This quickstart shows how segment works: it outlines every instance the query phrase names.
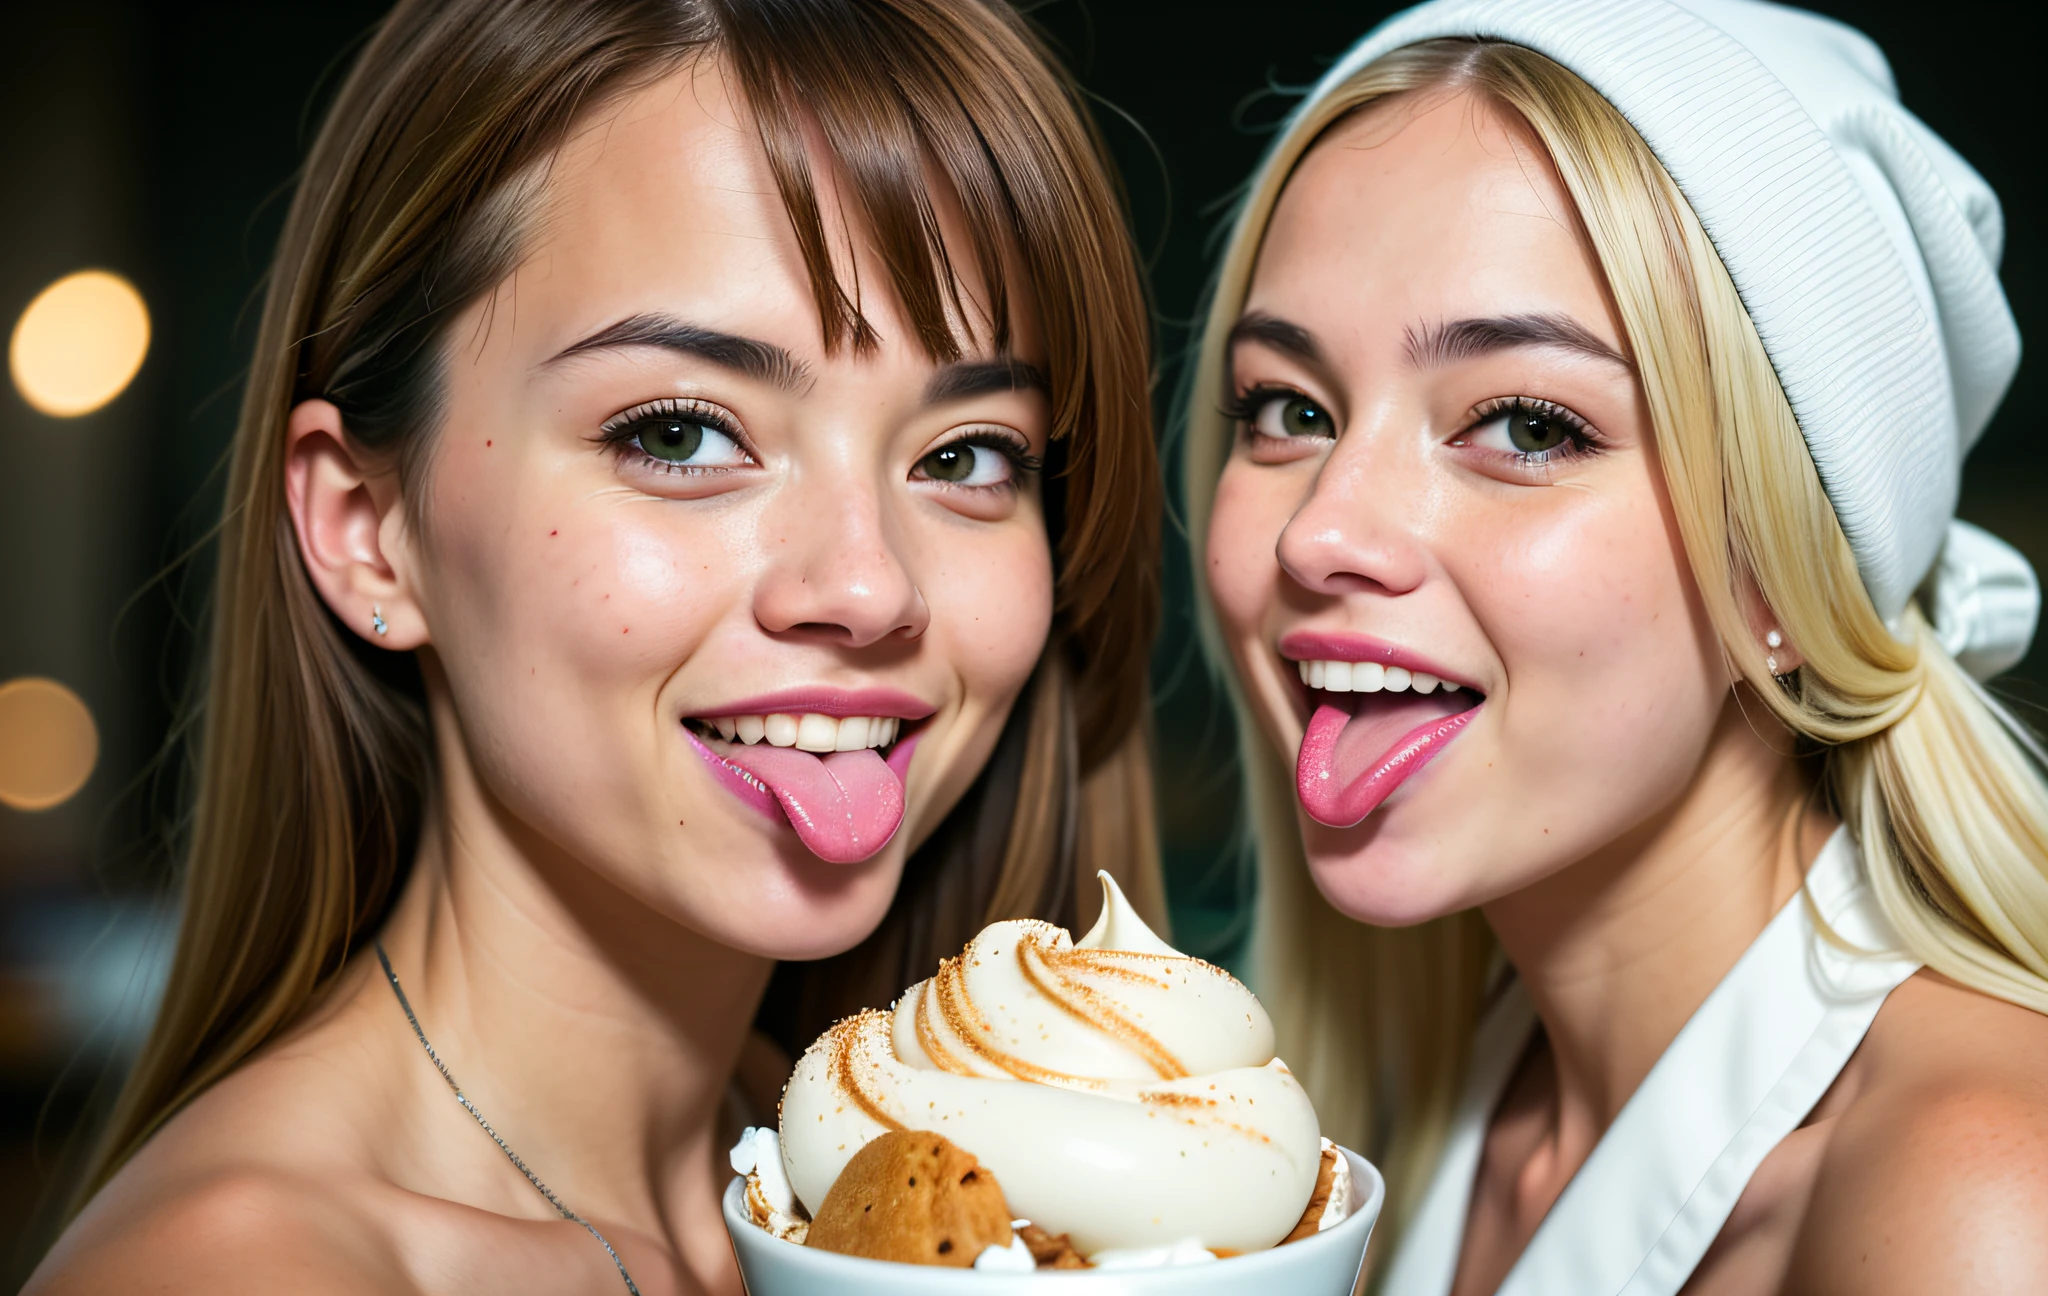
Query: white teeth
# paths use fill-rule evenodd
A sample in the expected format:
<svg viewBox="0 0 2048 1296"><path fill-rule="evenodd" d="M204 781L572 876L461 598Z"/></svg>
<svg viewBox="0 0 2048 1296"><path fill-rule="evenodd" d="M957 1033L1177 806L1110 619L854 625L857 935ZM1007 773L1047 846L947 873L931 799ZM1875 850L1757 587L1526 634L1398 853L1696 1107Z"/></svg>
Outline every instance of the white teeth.
<svg viewBox="0 0 2048 1296"><path fill-rule="evenodd" d="M836 737L834 750L843 751L859 750L868 746L870 721L865 717L848 717L838 722ZM806 723L811 719L807 716Z"/></svg>
<svg viewBox="0 0 2048 1296"><path fill-rule="evenodd" d="M794 714L778 713L728 716L697 721L724 740L749 745L767 744L819 753L888 747L898 739L902 722L899 718L859 716L841 718L815 713Z"/></svg>
<svg viewBox="0 0 2048 1296"><path fill-rule="evenodd" d="M1419 694L1428 694L1440 688L1447 692L1456 690L1460 685L1429 673L1372 662L1355 662L1311 659L1297 662L1300 678L1312 689L1334 692L1368 693L1382 691L1398 692L1412 690Z"/></svg>
<svg viewBox="0 0 2048 1296"><path fill-rule="evenodd" d="M814 752L829 752L837 749L840 724L835 718L813 713L803 715L799 720L796 737L796 745L799 749Z"/></svg>

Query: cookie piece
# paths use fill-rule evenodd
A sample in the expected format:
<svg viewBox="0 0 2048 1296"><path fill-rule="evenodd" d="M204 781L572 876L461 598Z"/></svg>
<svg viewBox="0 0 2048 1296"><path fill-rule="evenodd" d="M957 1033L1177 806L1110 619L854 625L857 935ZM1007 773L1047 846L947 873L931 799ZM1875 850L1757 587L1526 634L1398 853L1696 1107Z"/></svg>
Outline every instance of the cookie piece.
<svg viewBox="0 0 2048 1296"><path fill-rule="evenodd" d="M1076 1269L1092 1267L1073 1247L1068 1234L1052 1234L1036 1224L1026 1222L1017 1232L1039 1268Z"/></svg>
<svg viewBox="0 0 2048 1296"><path fill-rule="evenodd" d="M1301 1218L1288 1235L1274 1245L1282 1245L1314 1236L1320 1231L1322 1217L1329 1204L1337 1178L1338 1158L1342 1155L1328 1139L1324 1139L1317 1180L1309 1202Z"/></svg>
<svg viewBox="0 0 2048 1296"><path fill-rule="evenodd" d="M986 1246L1008 1247L1012 1237L1011 1216L997 1181L972 1155L934 1132L897 1131L882 1135L859 1150L840 1173L811 1223L806 1245L850 1255L915 1264L970 1267Z"/></svg>

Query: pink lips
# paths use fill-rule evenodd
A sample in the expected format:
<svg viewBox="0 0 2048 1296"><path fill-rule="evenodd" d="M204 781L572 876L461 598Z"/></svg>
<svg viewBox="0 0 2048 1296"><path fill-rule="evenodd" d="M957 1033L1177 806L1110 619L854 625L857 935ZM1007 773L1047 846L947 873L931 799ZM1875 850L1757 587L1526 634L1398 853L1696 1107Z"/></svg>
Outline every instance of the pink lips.
<svg viewBox="0 0 2048 1296"><path fill-rule="evenodd" d="M1315 707L1304 734L1297 761L1297 795L1305 811L1319 823L1340 828L1359 824L1448 745L1479 710L1484 700L1465 706L1473 695L1461 692L1424 695L1403 692L1374 694L1330 693L1310 694ZM1300 631L1286 635L1278 646L1288 659L1375 662L1455 680L1455 676L1399 646L1365 636Z"/></svg>
<svg viewBox="0 0 2048 1296"><path fill-rule="evenodd" d="M875 750L816 753L767 745L720 744L720 752L685 729L685 736L719 782L743 802L775 822L788 822L812 853L833 863L858 863L881 850L899 829L904 811L904 781L920 733L908 732L894 744L886 760ZM771 713L893 716L913 722L930 716L935 708L910 695L887 689L852 690L798 689L722 704L714 711L700 713L706 718Z"/></svg>

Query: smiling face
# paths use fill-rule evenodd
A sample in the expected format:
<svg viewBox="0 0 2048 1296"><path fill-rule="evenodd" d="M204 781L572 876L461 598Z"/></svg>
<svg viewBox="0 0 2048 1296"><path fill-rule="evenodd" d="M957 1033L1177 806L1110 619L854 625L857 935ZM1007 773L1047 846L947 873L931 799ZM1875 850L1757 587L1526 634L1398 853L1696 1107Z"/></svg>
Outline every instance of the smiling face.
<svg viewBox="0 0 2048 1296"><path fill-rule="evenodd" d="M1552 166L1525 127L1468 93L1385 100L1335 127L1302 161L1277 204L1231 345L1230 384L1238 435L1219 482L1205 552L1211 594L1247 696L1272 742L1297 757L1298 811L1316 883L1338 909L1370 923L1416 922L1500 897L1598 852L1676 801L1699 767L1730 681L1680 546L1642 397L1599 268Z"/></svg>
<svg viewBox="0 0 2048 1296"><path fill-rule="evenodd" d="M960 332L966 358L938 365L873 287L889 277L871 262L843 268L880 336L872 352L824 351L809 278L755 133L736 110L717 66L705 62L623 99L574 136L549 168L532 247L515 276L451 327L442 415L404 563L430 655L428 674L461 736L456 753L491 811L697 930L735 947L782 958L818 957L857 944L885 913L908 850L930 832L978 774L1047 639L1054 577L1034 469L1047 444L1050 417L1031 318L1014 318L1011 353L989 353L986 327ZM828 226L839 247L866 242ZM821 175L821 209L836 207Z"/></svg>

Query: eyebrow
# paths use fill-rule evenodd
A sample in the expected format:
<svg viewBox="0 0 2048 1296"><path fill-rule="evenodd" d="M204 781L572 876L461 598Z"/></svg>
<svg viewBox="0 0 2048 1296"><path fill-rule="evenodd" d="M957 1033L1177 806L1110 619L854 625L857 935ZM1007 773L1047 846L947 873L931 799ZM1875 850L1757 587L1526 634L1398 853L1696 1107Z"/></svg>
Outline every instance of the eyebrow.
<svg viewBox="0 0 2048 1296"><path fill-rule="evenodd" d="M1438 367L1508 349L1524 347L1542 347L1572 351L1631 369L1630 360L1576 320L1561 314L1541 313L1498 317L1463 319L1406 331L1406 352L1410 363L1418 367Z"/></svg>
<svg viewBox="0 0 2048 1296"><path fill-rule="evenodd" d="M787 391L799 391L811 382L810 368L784 348L768 342L693 325L663 314L643 314L625 318L573 343L544 362L544 367L587 352L638 347L653 347L691 356Z"/></svg>
<svg viewBox="0 0 2048 1296"><path fill-rule="evenodd" d="M983 361L964 361L951 364L934 374L925 389L923 400L926 406L965 399L993 392L1025 390L1050 395L1051 385L1044 370L1030 363L1008 358Z"/></svg>
<svg viewBox="0 0 2048 1296"><path fill-rule="evenodd" d="M1226 342L1227 348L1233 349L1242 342L1257 342L1309 364L1321 364L1323 359L1321 350L1313 335L1301 326L1263 312L1251 311L1242 315L1232 327Z"/></svg>

